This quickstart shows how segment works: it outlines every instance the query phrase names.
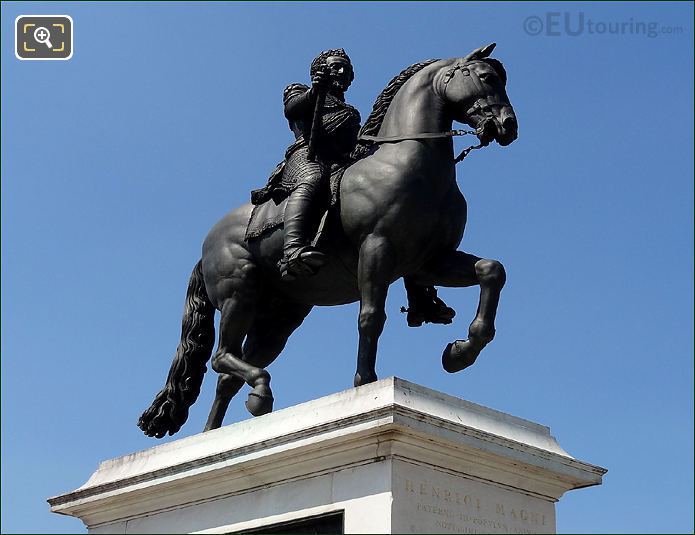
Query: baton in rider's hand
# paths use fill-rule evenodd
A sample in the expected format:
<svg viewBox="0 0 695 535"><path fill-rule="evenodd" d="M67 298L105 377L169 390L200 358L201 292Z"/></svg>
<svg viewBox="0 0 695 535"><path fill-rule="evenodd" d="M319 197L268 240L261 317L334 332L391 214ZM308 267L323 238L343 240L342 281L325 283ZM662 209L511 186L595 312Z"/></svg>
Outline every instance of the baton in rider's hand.
<svg viewBox="0 0 695 535"><path fill-rule="evenodd" d="M315 93L316 97L310 134L307 159L313 162L316 158L316 148L320 134L322 119L322 109L324 105L327 91L330 81L330 75L326 72L319 70L312 77L312 89Z"/></svg>

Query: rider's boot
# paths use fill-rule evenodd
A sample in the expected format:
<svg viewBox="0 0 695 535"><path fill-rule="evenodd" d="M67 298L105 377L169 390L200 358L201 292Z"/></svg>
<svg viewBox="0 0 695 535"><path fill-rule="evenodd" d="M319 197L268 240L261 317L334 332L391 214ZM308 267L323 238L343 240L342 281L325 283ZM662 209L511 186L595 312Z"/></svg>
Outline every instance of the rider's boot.
<svg viewBox="0 0 695 535"><path fill-rule="evenodd" d="M307 277L315 274L326 261L326 255L320 252L309 244L312 227L313 197L317 188L310 184L300 184L290 196L285 209L284 228L284 251L283 258L279 264L282 280L293 280L299 277Z"/></svg>
<svg viewBox="0 0 695 535"><path fill-rule="evenodd" d="M437 296L437 290L432 286L424 287L406 280L405 285L408 299L407 322L409 327L418 327L425 323L450 324L456 313L453 308L447 306L445 302Z"/></svg>

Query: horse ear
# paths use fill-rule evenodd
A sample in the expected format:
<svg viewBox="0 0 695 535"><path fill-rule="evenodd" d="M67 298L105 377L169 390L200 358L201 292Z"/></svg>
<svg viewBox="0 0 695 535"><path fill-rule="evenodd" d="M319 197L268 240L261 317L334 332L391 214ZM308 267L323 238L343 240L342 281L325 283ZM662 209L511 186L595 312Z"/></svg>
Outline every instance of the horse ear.
<svg viewBox="0 0 695 535"><path fill-rule="evenodd" d="M491 44L481 47L468 54L464 59L466 61L485 58L489 56L496 46L496 43L491 43Z"/></svg>
<svg viewBox="0 0 695 535"><path fill-rule="evenodd" d="M481 58L485 58L489 56L492 52L496 46L496 43L493 42L493 43L481 48L479 57Z"/></svg>

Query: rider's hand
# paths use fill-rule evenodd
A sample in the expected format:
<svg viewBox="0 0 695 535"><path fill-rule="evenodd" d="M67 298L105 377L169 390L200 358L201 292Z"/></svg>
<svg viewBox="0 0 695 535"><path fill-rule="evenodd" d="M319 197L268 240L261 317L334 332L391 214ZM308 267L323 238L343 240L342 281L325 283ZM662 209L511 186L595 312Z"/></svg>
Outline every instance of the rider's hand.
<svg viewBox="0 0 695 535"><path fill-rule="evenodd" d="M329 87L331 82L329 73L324 71L318 70L320 71L316 71L312 77L312 87L315 89L323 89Z"/></svg>

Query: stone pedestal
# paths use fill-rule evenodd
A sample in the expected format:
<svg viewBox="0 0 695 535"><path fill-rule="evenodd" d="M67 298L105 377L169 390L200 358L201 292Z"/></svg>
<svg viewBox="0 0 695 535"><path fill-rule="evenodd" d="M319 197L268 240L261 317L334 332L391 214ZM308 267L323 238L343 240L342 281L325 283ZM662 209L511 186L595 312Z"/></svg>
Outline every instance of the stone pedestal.
<svg viewBox="0 0 695 535"><path fill-rule="evenodd" d="M233 532L300 533L555 533L555 502L568 490L600 484L605 469L576 460L559 446L548 428L398 379L390 378L259 417L104 462L80 489L50 499L51 511L80 518L92 533L228 533Z"/></svg>

